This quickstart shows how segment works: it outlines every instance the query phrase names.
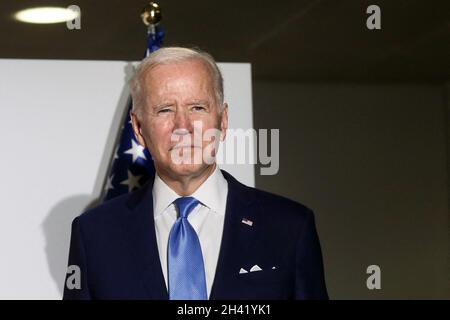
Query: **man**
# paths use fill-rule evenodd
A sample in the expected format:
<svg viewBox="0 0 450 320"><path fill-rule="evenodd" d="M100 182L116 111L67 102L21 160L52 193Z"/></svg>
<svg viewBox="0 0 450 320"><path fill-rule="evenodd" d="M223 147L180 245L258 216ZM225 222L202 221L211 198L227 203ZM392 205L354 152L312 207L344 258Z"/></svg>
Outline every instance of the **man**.
<svg viewBox="0 0 450 320"><path fill-rule="evenodd" d="M282 197L245 186L226 172L219 170L214 161L219 139L225 139L228 122L228 106L223 101L223 81L219 70L210 54L190 49L173 47L161 49L153 53L140 64L131 82L133 105L131 116L133 128L138 142L149 150L153 157L156 173L154 179L137 191L108 201L76 218L73 223L69 265L79 267L81 278L79 287L65 286L64 299L327 299L321 253L312 211L300 204Z"/></svg>

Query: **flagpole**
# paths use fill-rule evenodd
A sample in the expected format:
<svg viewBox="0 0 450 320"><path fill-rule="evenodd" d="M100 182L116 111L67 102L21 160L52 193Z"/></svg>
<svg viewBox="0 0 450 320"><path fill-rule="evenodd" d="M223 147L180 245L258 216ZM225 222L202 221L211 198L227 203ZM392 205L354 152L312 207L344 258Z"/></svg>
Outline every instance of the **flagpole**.
<svg viewBox="0 0 450 320"><path fill-rule="evenodd" d="M147 36L148 40L146 52L145 56L147 56L153 51L150 44L150 41L157 42L157 37L158 33L156 29L160 22L162 18L161 8L156 2L150 1L143 9L141 14L141 18L143 22L147 27Z"/></svg>

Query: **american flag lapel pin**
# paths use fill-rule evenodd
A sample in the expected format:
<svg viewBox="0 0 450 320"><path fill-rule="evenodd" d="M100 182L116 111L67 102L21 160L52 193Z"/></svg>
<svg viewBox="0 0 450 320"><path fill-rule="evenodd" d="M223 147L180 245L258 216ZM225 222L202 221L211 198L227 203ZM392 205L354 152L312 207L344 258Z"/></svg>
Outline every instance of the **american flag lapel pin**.
<svg viewBox="0 0 450 320"><path fill-rule="evenodd" d="M243 218L241 221L242 223L248 225L248 226L252 226L253 225L253 221L250 220L246 218Z"/></svg>

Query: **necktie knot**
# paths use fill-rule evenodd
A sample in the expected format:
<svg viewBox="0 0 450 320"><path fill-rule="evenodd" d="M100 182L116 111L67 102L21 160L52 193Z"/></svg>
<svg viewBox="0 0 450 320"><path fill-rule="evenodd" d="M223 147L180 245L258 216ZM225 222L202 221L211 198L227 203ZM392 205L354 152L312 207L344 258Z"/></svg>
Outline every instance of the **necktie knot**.
<svg viewBox="0 0 450 320"><path fill-rule="evenodd" d="M174 203L177 209L178 209L179 217L183 218L187 218L188 216L192 211L199 203L199 202L196 198L192 197L180 197L174 201Z"/></svg>

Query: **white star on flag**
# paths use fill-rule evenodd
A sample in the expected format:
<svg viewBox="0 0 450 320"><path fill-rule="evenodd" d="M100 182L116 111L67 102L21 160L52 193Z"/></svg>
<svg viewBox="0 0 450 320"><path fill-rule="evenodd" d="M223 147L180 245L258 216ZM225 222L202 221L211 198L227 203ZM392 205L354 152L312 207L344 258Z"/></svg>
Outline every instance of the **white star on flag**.
<svg viewBox="0 0 450 320"><path fill-rule="evenodd" d="M139 180L142 176L141 175L137 176L134 176L128 169L128 179L121 182L120 184L128 185L128 192L130 192L135 188L139 188L140 186Z"/></svg>
<svg viewBox="0 0 450 320"><path fill-rule="evenodd" d="M117 146L114 153L114 159L118 159L119 158L118 155L119 146Z"/></svg>
<svg viewBox="0 0 450 320"><path fill-rule="evenodd" d="M113 175L109 177L108 176L107 181L105 187L104 191L105 190L106 191L110 189L113 189L114 188L112 184L112 181L114 177L114 175Z"/></svg>
<svg viewBox="0 0 450 320"><path fill-rule="evenodd" d="M123 153L130 154L131 154L133 159L133 163L140 157L144 159L145 160L147 160L144 153L144 147L137 143L136 143L134 139L131 140L132 144L132 147Z"/></svg>

